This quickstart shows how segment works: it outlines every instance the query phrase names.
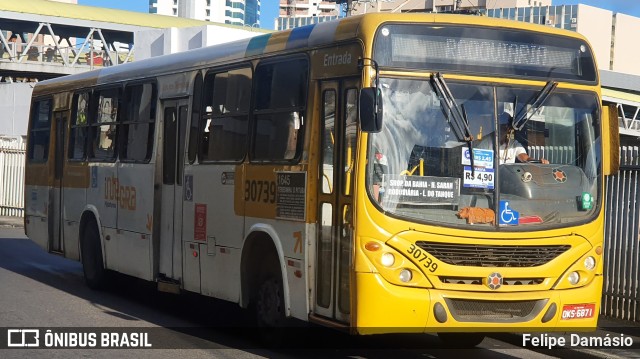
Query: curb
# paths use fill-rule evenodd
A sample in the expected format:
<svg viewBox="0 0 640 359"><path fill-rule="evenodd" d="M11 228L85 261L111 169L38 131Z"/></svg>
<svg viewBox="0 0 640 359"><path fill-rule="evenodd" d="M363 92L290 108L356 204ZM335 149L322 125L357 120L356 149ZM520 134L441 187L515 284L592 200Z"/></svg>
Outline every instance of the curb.
<svg viewBox="0 0 640 359"><path fill-rule="evenodd" d="M0 216L0 228L23 228L24 224L23 219L22 217Z"/></svg>

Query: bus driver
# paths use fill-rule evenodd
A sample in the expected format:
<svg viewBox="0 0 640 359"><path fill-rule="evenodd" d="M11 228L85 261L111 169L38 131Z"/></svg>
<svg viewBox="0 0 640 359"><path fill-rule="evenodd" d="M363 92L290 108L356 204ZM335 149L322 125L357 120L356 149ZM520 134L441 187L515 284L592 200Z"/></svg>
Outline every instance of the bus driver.
<svg viewBox="0 0 640 359"><path fill-rule="evenodd" d="M516 157L519 162L524 162L537 161L528 155L523 145L519 141L515 139L515 130L511 123L513 120L512 116L507 112L503 112L500 116L499 136L500 140L499 153L499 164L511 163L515 163ZM492 149L493 135L487 136L488 140L483 140L479 143L478 148L488 149ZM549 164L549 161L541 157L539 160L541 164Z"/></svg>

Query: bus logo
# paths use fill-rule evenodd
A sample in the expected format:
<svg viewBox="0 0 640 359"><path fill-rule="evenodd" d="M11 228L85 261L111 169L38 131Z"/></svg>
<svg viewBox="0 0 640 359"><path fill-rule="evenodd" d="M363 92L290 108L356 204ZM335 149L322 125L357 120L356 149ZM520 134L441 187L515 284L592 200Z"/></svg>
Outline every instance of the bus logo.
<svg viewBox="0 0 640 359"><path fill-rule="evenodd" d="M557 182L562 183L566 182L567 178L567 176L565 172L560 169L556 169L553 169L552 173L554 178Z"/></svg>
<svg viewBox="0 0 640 359"><path fill-rule="evenodd" d="M39 347L39 336L40 334L38 329L8 329L7 340L7 347Z"/></svg>
<svg viewBox="0 0 640 359"><path fill-rule="evenodd" d="M492 290L496 290L502 286L503 282L503 278L501 274L497 272L493 272L487 277L487 281L486 285Z"/></svg>

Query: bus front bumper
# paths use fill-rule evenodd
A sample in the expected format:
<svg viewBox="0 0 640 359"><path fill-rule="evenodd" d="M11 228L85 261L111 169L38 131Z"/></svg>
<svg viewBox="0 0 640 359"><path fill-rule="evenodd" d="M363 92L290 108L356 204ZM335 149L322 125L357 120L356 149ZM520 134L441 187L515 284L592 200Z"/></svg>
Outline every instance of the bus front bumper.
<svg viewBox="0 0 640 359"><path fill-rule="evenodd" d="M357 296L356 297L354 323L356 331L361 334L442 332L527 332L564 331L591 331L596 329L600 303L602 284L602 276L598 276L588 285L574 289L520 292L500 292L499 290L490 292L455 291L398 286L391 284L376 273L356 273Z"/></svg>

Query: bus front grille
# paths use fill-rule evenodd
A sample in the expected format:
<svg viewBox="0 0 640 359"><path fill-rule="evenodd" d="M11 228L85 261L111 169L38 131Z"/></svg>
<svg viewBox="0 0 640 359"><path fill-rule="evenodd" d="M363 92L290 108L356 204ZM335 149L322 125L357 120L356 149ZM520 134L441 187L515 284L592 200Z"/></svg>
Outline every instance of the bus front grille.
<svg viewBox="0 0 640 359"><path fill-rule="evenodd" d="M495 267L533 267L546 264L571 248L569 245L547 245L543 246L517 245L486 245L446 243L422 241L417 241L416 245L426 251L439 260L448 264L460 266Z"/></svg>
<svg viewBox="0 0 640 359"><path fill-rule="evenodd" d="M535 300L513 301L488 301L446 298L445 301L454 319L460 322L500 322L515 323L529 321L536 317L546 305L548 299Z"/></svg>
<svg viewBox="0 0 640 359"><path fill-rule="evenodd" d="M454 284L477 285L485 285L483 282L483 278L479 277L461 277L439 276L440 282L447 284ZM524 285L538 285L544 283L544 278L503 278L503 285L513 285L517 286Z"/></svg>

